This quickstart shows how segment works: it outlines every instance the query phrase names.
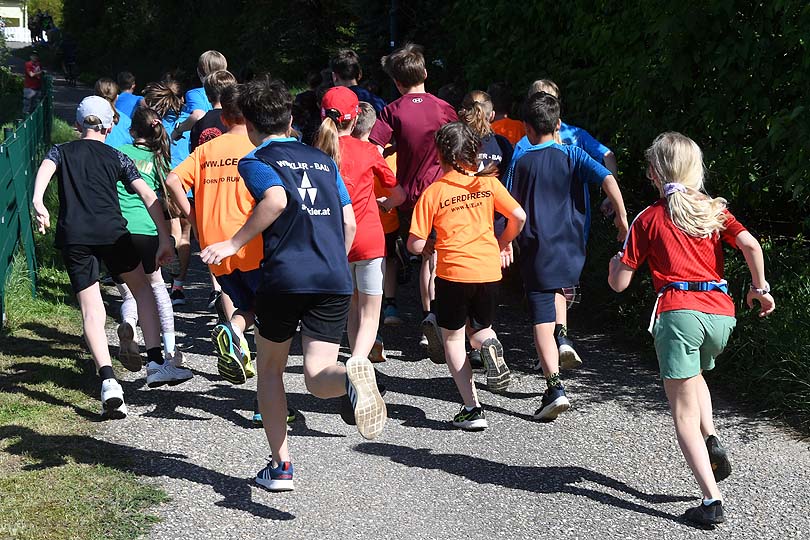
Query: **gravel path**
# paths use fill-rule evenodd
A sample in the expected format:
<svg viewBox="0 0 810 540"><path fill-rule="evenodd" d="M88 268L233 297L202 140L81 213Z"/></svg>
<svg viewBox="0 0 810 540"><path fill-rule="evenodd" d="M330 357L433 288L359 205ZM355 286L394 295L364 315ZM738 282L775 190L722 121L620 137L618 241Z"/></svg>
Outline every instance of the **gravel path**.
<svg viewBox="0 0 810 540"><path fill-rule="evenodd" d="M563 375L574 407L553 424L540 424L530 419L545 386L541 377L530 368L534 355L530 329L518 298L504 290L498 328L515 376L507 397L489 393L478 374L480 397L486 408L491 428L478 434L454 430L448 422L457 409L458 396L446 368L423 360L416 333L418 318L414 303L401 305L409 323L397 330L383 329L389 361L378 366L379 378L388 388L389 421L381 438L368 443L338 418L336 402L318 400L304 391L299 342L295 344L285 380L290 405L300 411L289 441L296 470L296 491L282 495L267 492L250 481L270 453L263 432L250 426L255 380L236 388L218 378L209 336L215 317L205 309L207 285L188 286L190 305L176 314L180 339L196 378L173 389L148 390L142 372L124 384L131 415L124 421L104 424L100 438L129 449L136 474L165 488L172 500L155 510L161 518L150 539L316 538L321 539L376 538L536 538L549 534L557 538L701 538L708 534L721 538L810 538L807 495L810 491L810 447L764 419L719 400L715 405L719 432L730 453L735 473L722 484L729 522L715 533L699 531L681 522L677 516L698 501L698 489L678 449L660 382L643 357L618 351L607 336L575 336L585 362L583 369ZM197 256L191 282L207 284ZM401 296L415 297L412 284Z"/></svg>

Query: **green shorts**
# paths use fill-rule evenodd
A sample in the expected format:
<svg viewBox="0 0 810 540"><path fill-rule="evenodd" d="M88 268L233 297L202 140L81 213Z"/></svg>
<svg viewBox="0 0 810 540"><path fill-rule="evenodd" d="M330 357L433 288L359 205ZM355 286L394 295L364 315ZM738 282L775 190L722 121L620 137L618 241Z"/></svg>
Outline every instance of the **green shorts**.
<svg viewBox="0 0 810 540"><path fill-rule="evenodd" d="M660 314L653 329L653 337L662 379L683 379L696 376L704 370L714 369L715 358L723 351L736 324L736 319L730 316L708 314L691 310L675 310L665 312Z"/></svg>

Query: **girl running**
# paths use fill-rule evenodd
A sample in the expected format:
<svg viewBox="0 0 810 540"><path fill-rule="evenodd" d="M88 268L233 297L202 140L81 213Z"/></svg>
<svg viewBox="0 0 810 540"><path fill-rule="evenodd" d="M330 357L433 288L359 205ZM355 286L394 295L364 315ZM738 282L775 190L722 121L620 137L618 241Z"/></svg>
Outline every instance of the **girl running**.
<svg viewBox="0 0 810 540"><path fill-rule="evenodd" d="M481 140L481 144L478 154L481 170L493 164L497 167L497 175L499 179L503 179L510 164L513 150L511 143L504 137L494 133L491 123L495 116L492 100L485 91L475 90L468 93L464 98L458 111L459 120L467 124L470 128Z"/></svg>
<svg viewBox="0 0 810 540"><path fill-rule="evenodd" d="M130 129L131 121L130 117L117 110L115 106L119 92L119 88L116 82L109 78L101 78L95 83L94 90L94 94L107 100L111 105L114 115L114 126L111 132L107 137L105 143L115 148L132 143L133 138L130 134Z"/></svg>
<svg viewBox="0 0 810 540"><path fill-rule="evenodd" d="M680 133L670 132L658 136L646 153L648 164L647 175L661 198L639 214L631 225L623 250L611 259L608 282L618 293L628 286L636 270L647 260L658 296L653 312L650 330L653 335L661 376L672 413L679 445L703 493L703 503L685 513L686 519L709 529L725 521L721 494L716 483L732 473L726 451L720 444L713 425L711 397L702 372L713 369L716 356L722 352L736 323L734 304L723 276L723 242L742 251L753 278L746 302L752 308L755 300L760 305L759 316L763 317L774 311L775 303L766 280L762 253L759 243L727 209L725 199L709 197L704 191L704 168L701 150L695 142Z"/></svg>
<svg viewBox="0 0 810 540"><path fill-rule="evenodd" d="M183 382L192 378L192 372L182 367L182 354L176 350L174 320L172 305L159 268L155 264L155 255L158 245L157 229L139 197L128 192L120 181L117 185L120 206L133 242L140 256L144 270L150 282L158 309L164 345L164 361L153 360L147 366L147 384L152 387ZM158 115L154 110L139 106L134 113L130 131L135 142L118 148L122 153L132 159L142 178L153 191L166 191L160 187L168 172L171 158L167 134ZM134 340L134 330L138 320L137 304L127 285L116 275L115 280L122 298L121 316L122 321L117 330L120 342L119 359L127 369L137 372L142 367L137 345Z"/></svg>
<svg viewBox="0 0 810 540"><path fill-rule="evenodd" d="M435 135L443 176L423 191L414 209L407 248L414 254L432 255L434 248L437 254L436 281L436 315L448 367L463 400L463 404L452 424L466 430L482 430L489 426L476 392L470 363L465 354L465 329L472 347L479 350L487 369L487 383L490 391L503 391L509 386L510 374L503 357L503 348L492 328L497 302L497 285L501 278L501 269L512 263L510 243L521 232L527 215L502 184L492 176L494 165L481 170L478 156L481 140L465 123L453 122L440 128ZM508 217L508 222L502 235L496 239L493 228L495 210ZM435 241L428 241L435 229Z"/></svg>
<svg viewBox="0 0 810 540"><path fill-rule="evenodd" d="M382 204L386 211L405 201L405 192L396 182L396 178L375 146L350 136L357 122L359 107L357 95L347 87L333 87L327 91L322 100L322 123L315 137L314 146L327 154L337 163L351 199L357 222L357 232L348 256L354 287L347 327L352 356L368 358L377 341L380 312L382 303L385 253L385 239L379 215L379 209L374 190L374 177L378 177L382 186L391 189L391 194ZM382 361L382 343L378 342L372 360Z"/></svg>

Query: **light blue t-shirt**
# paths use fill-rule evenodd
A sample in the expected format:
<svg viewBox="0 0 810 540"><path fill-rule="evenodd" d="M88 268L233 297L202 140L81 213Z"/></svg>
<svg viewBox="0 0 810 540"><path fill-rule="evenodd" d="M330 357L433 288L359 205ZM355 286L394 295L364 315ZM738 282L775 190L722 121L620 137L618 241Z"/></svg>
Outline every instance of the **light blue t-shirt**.
<svg viewBox="0 0 810 540"><path fill-rule="evenodd" d="M105 143L114 148L118 148L127 144L133 144L133 139L130 133L131 123L131 118L119 110L119 122L113 128L106 138Z"/></svg>
<svg viewBox="0 0 810 540"><path fill-rule="evenodd" d="M116 107L118 111L129 116L131 118L138 104L143 98L142 96L136 95L130 92L123 92L118 95L116 103Z"/></svg>
<svg viewBox="0 0 810 540"><path fill-rule="evenodd" d="M187 91L185 95L185 103L183 111L186 115L190 115L195 110L200 110L207 112L213 109L212 105L209 101L205 93L204 88L198 87Z"/></svg>
<svg viewBox="0 0 810 540"><path fill-rule="evenodd" d="M188 117L188 114L182 113L178 116L173 113L169 113L161 120L169 138L171 151L171 168L174 169L187 158L190 152L190 131L184 132L183 137L178 141L172 140L171 135L177 125Z"/></svg>
<svg viewBox="0 0 810 540"><path fill-rule="evenodd" d="M560 133L562 143L580 147L594 159L604 165L604 155L611 150L598 141L584 129L561 122ZM513 163L521 156L532 146L525 135L519 140L514 149L514 153L512 159Z"/></svg>

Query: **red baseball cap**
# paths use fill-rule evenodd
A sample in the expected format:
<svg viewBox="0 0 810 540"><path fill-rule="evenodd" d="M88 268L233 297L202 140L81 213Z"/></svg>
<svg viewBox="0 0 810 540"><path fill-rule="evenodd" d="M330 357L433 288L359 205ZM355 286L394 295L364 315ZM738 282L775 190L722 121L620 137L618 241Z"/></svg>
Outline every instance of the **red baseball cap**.
<svg viewBox="0 0 810 540"><path fill-rule="evenodd" d="M328 90L323 97L321 103L321 115L322 119L333 116L326 113L331 110L336 111L335 120L340 122L354 119L359 114L359 100L356 94L352 90L347 87L341 86L336 86Z"/></svg>

